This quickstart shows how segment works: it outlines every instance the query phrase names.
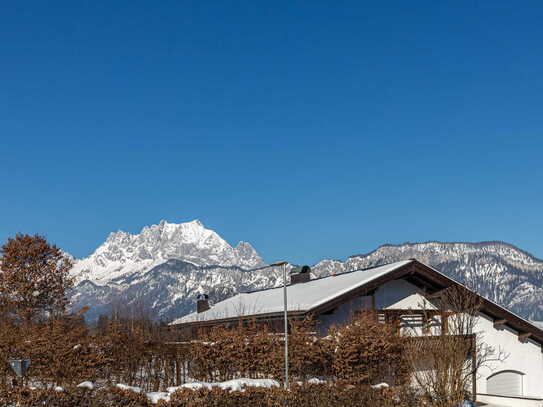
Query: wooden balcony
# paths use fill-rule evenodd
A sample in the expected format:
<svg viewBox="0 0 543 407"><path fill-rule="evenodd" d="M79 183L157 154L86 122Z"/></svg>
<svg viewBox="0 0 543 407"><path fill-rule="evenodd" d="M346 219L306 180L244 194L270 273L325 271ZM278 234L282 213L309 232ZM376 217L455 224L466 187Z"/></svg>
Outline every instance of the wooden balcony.
<svg viewBox="0 0 543 407"><path fill-rule="evenodd" d="M397 333L401 334L401 327L412 326L414 322L419 322L422 334L432 334L432 328L439 327L439 333L448 333L449 330L448 317L456 313L450 312L446 312L435 310L398 309L382 309L380 310L356 310L354 314L360 316L364 315L369 317L380 323L384 323L393 325L397 327Z"/></svg>

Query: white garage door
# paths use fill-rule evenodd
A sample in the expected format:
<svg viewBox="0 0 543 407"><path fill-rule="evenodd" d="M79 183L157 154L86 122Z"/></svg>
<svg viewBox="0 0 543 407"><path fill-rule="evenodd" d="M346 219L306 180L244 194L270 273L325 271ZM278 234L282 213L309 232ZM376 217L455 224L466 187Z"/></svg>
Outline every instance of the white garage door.
<svg viewBox="0 0 543 407"><path fill-rule="evenodd" d="M522 387L523 375L521 372L513 371L502 371L490 376L487 380L487 394L491 394L509 396L523 396L523 385Z"/></svg>

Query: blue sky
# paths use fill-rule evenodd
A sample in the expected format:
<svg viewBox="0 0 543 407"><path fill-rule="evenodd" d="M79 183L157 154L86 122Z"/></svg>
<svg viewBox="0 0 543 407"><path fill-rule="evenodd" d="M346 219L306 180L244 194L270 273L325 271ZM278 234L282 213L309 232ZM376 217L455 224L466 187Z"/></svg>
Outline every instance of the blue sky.
<svg viewBox="0 0 543 407"><path fill-rule="evenodd" d="M286 259L295 263L313 263L323 258L340 258L372 250L381 244L432 240L455 241L506 240L543 258L543 162L543 5L538 1L438 2L286 1L269 2L203 1L19 2L0 5L0 240L19 232L43 234L76 257L90 254L113 230L137 231L162 219L177 223L197 218L233 244L242 239L251 242L267 261Z"/></svg>

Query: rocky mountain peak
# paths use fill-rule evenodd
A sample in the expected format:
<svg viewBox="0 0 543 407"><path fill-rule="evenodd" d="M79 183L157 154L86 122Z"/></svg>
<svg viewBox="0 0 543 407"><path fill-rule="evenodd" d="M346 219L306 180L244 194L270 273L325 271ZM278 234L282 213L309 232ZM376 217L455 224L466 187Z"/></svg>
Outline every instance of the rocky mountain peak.
<svg viewBox="0 0 543 407"><path fill-rule="evenodd" d="M143 227L138 235L122 231L111 233L103 244L98 247L95 252L88 257L76 262L73 272L77 280L88 279L95 283L106 282L128 273L142 273L152 267L171 259L177 259L192 263L199 266L218 265L223 266L235 266L243 268L254 268L264 264L261 258L250 244L242 242L234 248L230 245L215 232L207 228L198 220L181 223L170 223L163 220L157 224Z"/></svg>

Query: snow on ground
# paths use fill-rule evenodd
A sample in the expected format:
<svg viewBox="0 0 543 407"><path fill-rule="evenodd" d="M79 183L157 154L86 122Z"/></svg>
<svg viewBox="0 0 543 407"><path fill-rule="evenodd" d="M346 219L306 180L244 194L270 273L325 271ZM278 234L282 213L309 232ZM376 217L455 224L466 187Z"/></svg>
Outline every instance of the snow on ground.
<svg viewBox="0 0 543 407"><path fill-rule="evenodd" d="M151 402L156 404L160 400L169 401L171 394L178 390L185 389L195 390L204 389L211 389L215 386L224 390L237 391L243 391L244 387L264 387L268 388L281 386L278 381L271 379L258 379L242 378L221 382L194 382L188 383L178 386L168 387L166 392L149 392L145 394ZM141 388L122 384L117 384L116 387L125 390L129 390L140 393L142 392ZM317 378L307 380L308 383L317 384L325 383L325 381ZM390 387L387 383L381 383L372 386L373 388L378 389Z"/></svg>
<svg viewBox="0 0 543 407"><path fill-rule="evenodd" d="M156 403L160 400L169 401L171 394L178 390L185 389L197 390L202 388L211 389L214 387L218 387L225 390L236 391L243 391L243 387L278 387L281 385L277 381L270 379L256 379L243 378L220 382L194 382L188 383L178 386L168 387L166 392L149 392L145 393L147 397L152 403ZM138 387L125 385L126 384L116 384L116 387L123 390L128 390L141 393L142 389Z"/></svg>
<svg viewBox="0 0 543 407"><path fill-rule="evenodd" d="M237 391L241 391L244 386L251 387L268 387L266 388L275 387L279 387L279 383L277 381L270 379L253 379L243 378L241 379L237 379L219 383L219 387L226 390Z"/></svg>
<svg viewBox="0 0 543 407"><path fill-rule="evenodd" d="M195 390L204 388L206 389L210 389L214 387L218 387L225 390L237 391L241 391L244 386L249 387L278 387L281 385L277 381L270 379L256 379L242 378L240 379L236 379L223 382L193 382L184 384L179 386L170 387L166 390L171 393L172 393L180 389L190 389Z"/></svg>
<svg viewBox="0 0 543 407"><path fill-rule="evenodd" d="M116 387L121 389L122 390L128 390L133 391L139 393L142 391L141 388L133 386L129 386L124 384L117 384Z"/></svg>
<svg viewBox="0 0 543 407"><path fill-rule="evenodd" d="M85 388L90 390L94 389L94 384L90 381L85 381L77 385L78 388Z"/></svg>
<svg viewBox="0 0 543 407"><path fill-rule="evenodd" d="M148 392L150 393L146 393L146 395L150 402L154 403L154 404L158 403L159 400L170 401L170 393L166 392Z"/></svg>
<svg viewBox="0 0 543 407"><path fill-rule="evenodd" d="M192 383L188 383L178 386L168 387L167 390L170 393L172 393L176 391L176 390L185 389L197 390L202 389L210 389L214 386L218 385L218 383L198 382L190 382Z"/></svg>
<svg viewBox="0 0 543 407"><path fill-rule="evenodd" d="M178 386L168 387L166 392L149 392L145 393L147 397L152 403L156 404L159 400L170 401L171 394L178 390L185 389L197 390L200 389L211 389L214 387L218 387L224 390L237 391L244 391L244 387L264 387L268 388L281 386L278 381L271 379L259 379L241 378L222 382L194 382L188 383ZM121 383L114 385L119 389L132 391L138 393L142 393L142 389L139 387L127 385ZM91 390L95 387L92 381L85 381L77 385L78 388L85 388ZM318 384L326 383L326 381L316 378L308 379L307 383ZM389 387L388 383L381 383L371 386L378 389ZM60 392L64 391L63 387L57 386L53 389ZM35 389L33 386L29 388ZM302 384L302 382L297 383Z"/></svg>
<svg viewBox="0 0 543 407"><path fill-rule="evenodd" d="M166 392L154 392L146 393L147 397L152 403L156 403L160 400L169 401L171 394L178 390L185 389L197 390L202 388L211 389L214 387L218 387L225 390L236 391L243 391L243 387L278 387L281 385L277 381L270 379L255 379L244 378L240 379L236 379L223 382L196 382L188 383L178 386L168 387ZM141 392L141 389L118 384L117 387L129 390L138 389L133 391Z"/></svg>

